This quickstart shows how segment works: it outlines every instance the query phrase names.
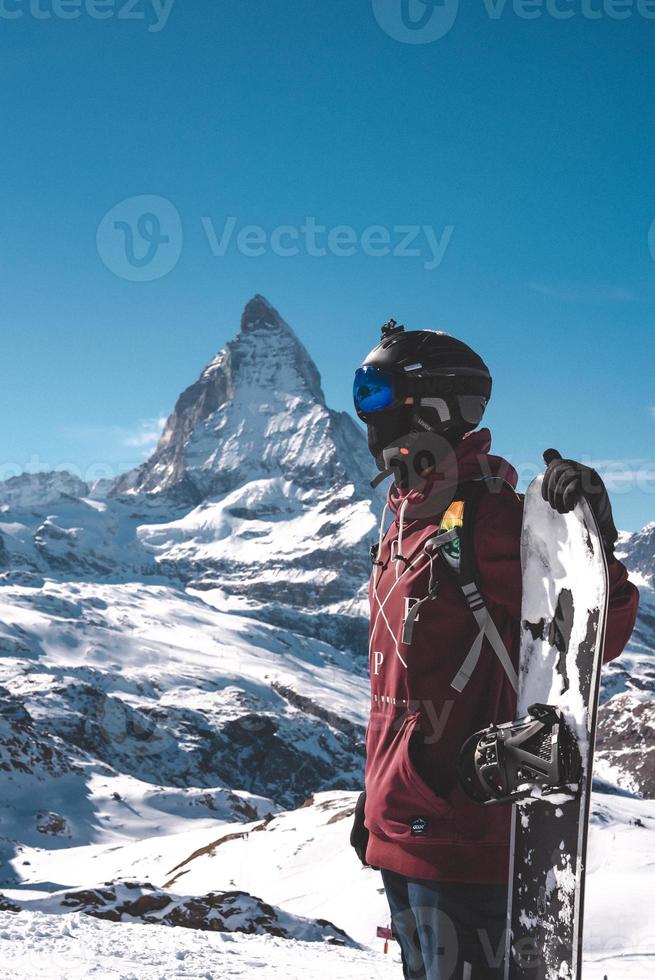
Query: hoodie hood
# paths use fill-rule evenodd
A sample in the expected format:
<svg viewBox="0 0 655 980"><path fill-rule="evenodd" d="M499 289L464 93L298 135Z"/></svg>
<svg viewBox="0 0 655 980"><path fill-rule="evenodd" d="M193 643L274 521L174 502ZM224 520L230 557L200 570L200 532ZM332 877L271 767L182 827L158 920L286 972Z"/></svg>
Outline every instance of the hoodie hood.
<svg viewBox="0 0 655 980"><path fill-rule="evenodd" d="M422 487L404 490L393 483L389 489L387 503L390 510L397 516L402 504L406 520L411 520L413 510L416 517L425 517L426 504L433 514L441 513L453 499L456 488L463 483L482 477L500 477L516 489L518 481L518 474L512 465L504 458L490 454L491 442L491 432L487 427L473 432L464 438L440 464L436 473L428 478Z"/></svg>

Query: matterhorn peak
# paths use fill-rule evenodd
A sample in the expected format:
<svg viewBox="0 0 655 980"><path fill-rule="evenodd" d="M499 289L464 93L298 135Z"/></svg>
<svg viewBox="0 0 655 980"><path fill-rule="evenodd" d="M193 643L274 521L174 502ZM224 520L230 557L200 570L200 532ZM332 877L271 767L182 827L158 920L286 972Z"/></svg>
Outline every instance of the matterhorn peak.
<svg viewBox="0 0 655 980"><path fill-rule="evenodd" d="M225 369L227 364L233 377L238 377L241 383L268 390L276 385L274 371L281 367L283 374L279 380L279 386L310 397L325 405L319 372L307 351L291 328L272 305L261 294L256 294L247 304L242 314L239 333L206 367L200 378L209 378L218 370Z"/></svg>
<svg viewBox="0 0 655 980"><path fill-rule="evenodd" d="M223 494L253 480L277 477L298 482L301 489L322 488L332 491L350 483L363 490L370 467L363 435L349 415L331 411L326 405L318 369L294 331L267 299L257 293L245 306L237 335L208 363L198 379L181 394L165 426L155 453L145 464L116 481L114 494L174 492L193 502Z"/></svg>
<svg viewBox="0 0 655 980"><path fill-rule="evenodd" d="M240 328L242 333L245 333L252 329L265 328L269 327L273 329L283 326L290 330L290 329L278 312L266 298L260 294L255 294L251 300L246 304L242 315Z"/></svg>

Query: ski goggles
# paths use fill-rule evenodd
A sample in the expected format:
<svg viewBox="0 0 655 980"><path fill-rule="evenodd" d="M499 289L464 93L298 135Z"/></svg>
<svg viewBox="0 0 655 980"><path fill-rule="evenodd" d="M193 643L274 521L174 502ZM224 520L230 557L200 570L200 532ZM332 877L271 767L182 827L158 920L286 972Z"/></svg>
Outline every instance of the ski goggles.
<svg viewBox="0 0 655 980"><path fill-rule="evenodd" d="M392 408L403 400L403 395L396 391L395 379L391 373L370 365L361 367L356 371L353 389L353 397L356 411L359 417L365 420L367 416Z"/></svg>
<svg viewBox="0 0 655 980"><path fill-rule="evenodd" d="M358 416L365 422L372 416L403 404L409 396L420 399L427 398L457 398L468 395L483 397L487 402L491 394L492 382L487 372L470 368L453 367L446 372L437 372L419 377L407 376L371 365L365 365L356 370L353 388L354 405Z"/></svg>

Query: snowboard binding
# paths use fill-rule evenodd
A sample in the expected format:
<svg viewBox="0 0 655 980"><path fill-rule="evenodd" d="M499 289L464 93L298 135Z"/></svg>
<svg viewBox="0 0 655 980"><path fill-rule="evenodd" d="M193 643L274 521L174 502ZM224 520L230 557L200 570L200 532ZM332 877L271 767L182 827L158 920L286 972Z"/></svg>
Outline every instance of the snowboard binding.
<svg viewBox="0 0 655 980"><path fill-rule="evenodd" d="M564 793L573 798L578 794L582 765L576 736L568 726L561 711L549 705L536 703L529 707L527 716L516 721L491 726L472 735L465 743L460 753L458 769L460 784L467 795L480 804L515 803L533 796L545 796Z"/></svg>

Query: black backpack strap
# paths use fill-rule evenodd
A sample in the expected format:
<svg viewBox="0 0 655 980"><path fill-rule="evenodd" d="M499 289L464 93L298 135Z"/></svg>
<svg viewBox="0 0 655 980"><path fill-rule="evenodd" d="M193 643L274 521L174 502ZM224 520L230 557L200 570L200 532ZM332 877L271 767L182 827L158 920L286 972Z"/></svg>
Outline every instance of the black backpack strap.
<svg viewBox="0 0 655 980"><path fill-rule="evenodd" d="M443 562L454 577L479 627L479 631L463 663L450 685L460 693L468 682L479 661L485 638L489 642L505 671L514 690L518 690L518 677L509 653L486 606L478 585L474 538L476 510L483 492L500 493L504 485L515 492L513 487L500 477L484 477L461 485L453 503L443 516L439 534L433 541L436 545ZM441 535L454 527L458 528L458 542L439 542Z"/></svg>

